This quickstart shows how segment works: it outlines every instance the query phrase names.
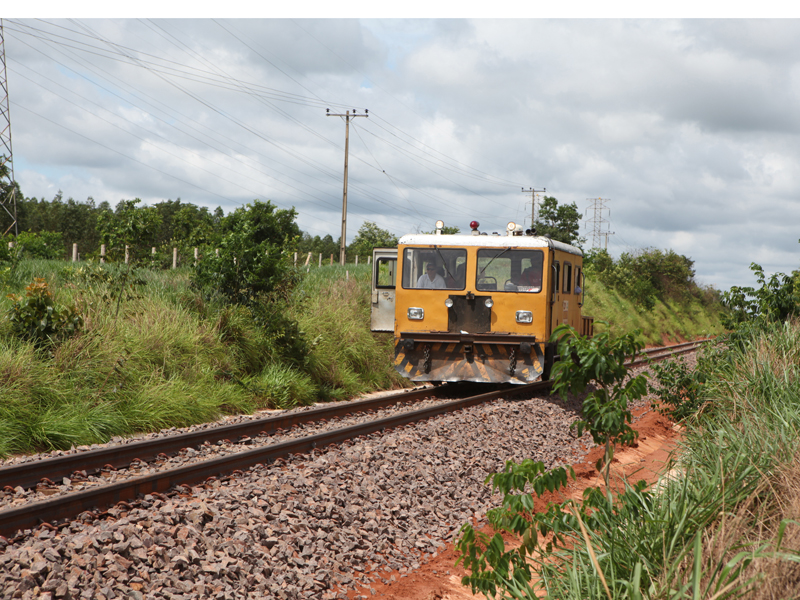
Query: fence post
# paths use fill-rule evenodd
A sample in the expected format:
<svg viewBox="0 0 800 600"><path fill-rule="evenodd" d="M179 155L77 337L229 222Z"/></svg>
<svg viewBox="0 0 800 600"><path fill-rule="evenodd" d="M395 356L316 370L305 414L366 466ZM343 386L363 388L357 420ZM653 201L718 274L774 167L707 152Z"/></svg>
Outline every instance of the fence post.
<svg viewBox="0 0 800 600"><path fill-rule="evenodd" d="M175 269L177 268L177 260L178 256L177 247L173 247L173 263L172 268Z"/></svg>
<svg viewBox="0 0 800 600"><path fill-rule="evenodd" d="M198 260L198 249L196 246L194 249L194 264L196 267Z"/></svg>
<svg viewBox="0 0 800 600"><path fill-rule="evenodd" d="M73 243L72 258L72 262L77 262L78 258L77 243Z"/></svg>
<svg viewBox="0 0 800 600"><path fill-rule="evenodd" d="M128 264L129 262L129 246L127 245L125 245L125 264Z"/></svg>
<svg viewBox="0 0 800 600"><path fill-rule="evenodd" d="M346 270L346 280L349 280L349 270Z"/></svg>
<svg viewBox="0 0 800 600"><path fill-rule="evenodd" d="M304 266L309 266L310 261L312 253L310 252L309 252L306 259Z"/></svg>
<svg viewBox="0 0 800 600"><path fill-rule="evenodd" d="M216 248L215 250L215 254L218 258L219 254L219 248Z"/></svg>
<svg viewBox="0 0 800 600"><path fill-rule="evenodd" d="M294 253L293 265L296 267L297 263L298 254L299 253L295 252Z"/></svg>
<svg viewBox="0 0 800 600"><path fill-rule="evenodd" d="M319 261L318 266L321 267L322 261L322 253L319 253Z"/></svg>
<svg viewBox="0 0 800 600"><path fill-rule="evenodd" d="M355 257L355 265L357 266L359 261L359 257L357 254Z"/></svg>
<svg viewBox="0 0 800 600"><path fill-rule="evenodd" d="M156 254L156 247L151 247L151 255L154 257Z"/></svg>
<svg viewBox="0 0 800 600"><path fill-rule="evenodd" d="M330 257L330 265L334 264L333 263L333 256L335 255L331 254Z"/></svg>
<svg viewBox="0 0 800 600"><path fill-rule="evenodd" d="M371 256L368 256L368 263L366 264L370 265L371 263Z"/></svg>

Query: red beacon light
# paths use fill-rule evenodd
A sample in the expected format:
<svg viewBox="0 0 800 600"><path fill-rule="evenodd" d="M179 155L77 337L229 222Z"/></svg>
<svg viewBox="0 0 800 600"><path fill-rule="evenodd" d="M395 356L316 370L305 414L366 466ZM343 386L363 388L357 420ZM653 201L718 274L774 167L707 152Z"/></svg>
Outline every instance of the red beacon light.
<svg viewBox="0 0 800 600"><path fill-rule="evenodd" d="M472 230L472 235L479 235L479 231L478 230L479 226L479 222L472 220L469 225Z"/></svg>

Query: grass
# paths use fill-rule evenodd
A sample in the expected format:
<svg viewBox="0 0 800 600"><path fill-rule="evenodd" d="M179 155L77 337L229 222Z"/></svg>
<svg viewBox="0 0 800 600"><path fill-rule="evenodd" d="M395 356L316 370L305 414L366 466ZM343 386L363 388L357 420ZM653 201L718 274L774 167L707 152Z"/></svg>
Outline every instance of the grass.
<svg viewBox="0 0 800 600"><path fill-rule="evenodd" d="M591 509L584 513L586 532L568 511L561 522L568 544L546 559L534 559L544 593L551 599L646 599L800 598L800 420L800 321L772 327L725 348L711 351L700 362L709 377L703 389L704 408L688 421L683 446L673 468L681 474L651 491L626 484L625 491L611 497L599 493L590 501ZM526 585L511 581L507 582L509 597L534 598L536 593Z"/></svg>
<svg viewBox="0 0 800 600"><path fill-rule="evenodd" d="M605 286L601 282L589 281L587 287L583 314L594 317L596 321L607 321L612 334L621 335L637 329L641 330L645 343L658 345L663 343L674 342L719 334L723 332L719 317L720 307L716 305L706 305L696 298L681 302L669 300L665 302L657 301L654 310L647 312L640 311L636 305L616 291ZM596 326L600 331L604 325L598 323Z"/></svg>
<svg viewBox="0 0 800 600"><path fill-rule="evenodd" d="M8 291L24 295L24 287L36 277L45 277L58 305L77 305L85 324L79 333L54 345L35 345L15 337L7 320L0 321L0 456L109 441L113 437L209 421L226 414L247 413L266 407L285 408L331 398L347 398L362 392L400 385L391 363L391 346L385 337L373 337L368 328L369 267L325 267L312 269L293 293L287 304L312 349L302 364L282 361L271 337L255 324L248 308L208 304L190 285L190 268L171 271L136 270L140 283L117 304L114 284L125 271L124 265L108 265L101 271L86 263L71 264L60 261L31 260L21 262ZM0 314L6 313L13 300L0 298Z"/></svg>

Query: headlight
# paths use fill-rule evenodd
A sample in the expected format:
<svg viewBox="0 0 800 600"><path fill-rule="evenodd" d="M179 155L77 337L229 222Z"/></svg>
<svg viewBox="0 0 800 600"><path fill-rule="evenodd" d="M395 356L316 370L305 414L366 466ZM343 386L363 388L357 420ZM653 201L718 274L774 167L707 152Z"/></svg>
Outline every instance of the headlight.
<svg viewBox="0 0 800 600"><path fill-rule="evenodd" d="M422 320L424 317L424 309L419 307L409 307L407 311L407 315L410 320Z"/></svg>
<svg viewBox="0 0 800 600"><path fill-rule="evenodd" d="M490 308L493 306L493 302L492 298L487 298L485 301L485 306L489 308Z"/></svg>
<svg viewBox="0 0 800 600"><path fill-rule="evenodd" d="M447 298L444 302L444 303L447 308L451 308L452 307L454 303L452 299L451 298Z"/></svg>
<svg viewBox="0 0 800 600"><path fill-rule="evenodd" d="M532 323L532 311L525 311L521 310L516 312L516 321L519 323Z"/></svg>

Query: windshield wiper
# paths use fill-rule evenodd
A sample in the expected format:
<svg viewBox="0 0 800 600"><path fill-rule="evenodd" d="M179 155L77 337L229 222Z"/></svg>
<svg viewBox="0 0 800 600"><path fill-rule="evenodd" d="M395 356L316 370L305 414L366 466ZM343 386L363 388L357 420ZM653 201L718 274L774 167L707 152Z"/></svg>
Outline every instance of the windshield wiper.
<svg viewBox="0 0 800 600"><path fill-rule="evenodd" d="M482 268L479 274L479 278L485 275L485 273L486 269L490 266L495 259L501 256L507 252L512 248L508 247L492 258L486 266Z"/></svg>

